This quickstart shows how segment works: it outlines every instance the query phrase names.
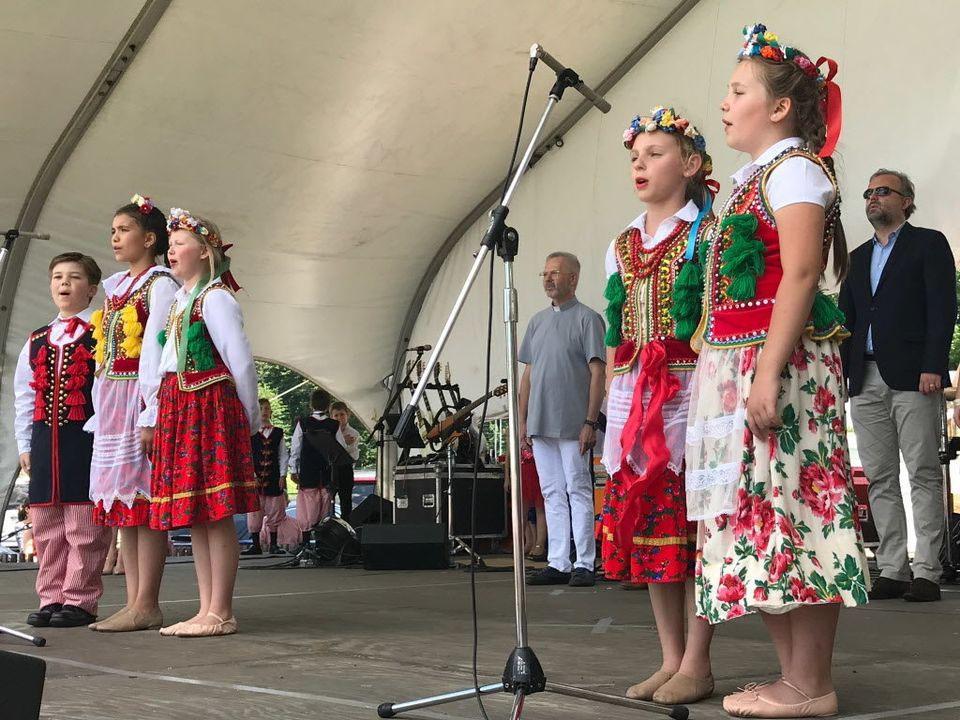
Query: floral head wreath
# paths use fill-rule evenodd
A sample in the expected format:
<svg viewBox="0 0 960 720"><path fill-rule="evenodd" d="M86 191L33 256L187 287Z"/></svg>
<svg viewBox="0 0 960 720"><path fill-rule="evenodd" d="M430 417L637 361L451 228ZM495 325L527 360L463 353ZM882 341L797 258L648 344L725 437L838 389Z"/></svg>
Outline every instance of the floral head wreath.
<svg viewBox="0 0 960 720"><path fill-rule="evenodd" d="M778 36L761 23L743 27L744 44L738 53L738 59L762 58L774 62L792 62L807 76L815 80L821 88L822 96L822 111L824 115L827 130L825 142L819 153L822 158L832 155L838 141L842 124L842 105L840 88L833 80L837 73L838 65L835 60L821 56L815 63L800 50L780 43ZM820 66L825 64L827 68L826 77L821 73Z"/></svg>
<svg viewBox="0 0 960 720"><path fill-rule="evenodd" d="M639 134L645 132L653 132L659 130L665 132L683 135L691 140L695 149L701 153L706 153L706 143L705 139L698 129L686 119L682 117L671 107L658 106L653 108L649 116L635 116L623 134L624 147L631 149L634 141ZM707 170L708 175L712 170Z"/></svg>
<svg viewBox="0 0 960 720"><path fill-rule="evenodd" d="M138 207L140 213L144 215L149 215L155 207L154 204L149 197L145 197L135 193L132 197L130 202Z"/></svg>
<svg viewBox="0 0 960 720"><path fill-rule="evenodd" d="M171 208L169 217L167 223L167 229L169 233L182 229L187 230L202 237L205 241L213 247L219 249L224 249L222 240L218 234L210 229L188 211L181 208Z"/></svg>

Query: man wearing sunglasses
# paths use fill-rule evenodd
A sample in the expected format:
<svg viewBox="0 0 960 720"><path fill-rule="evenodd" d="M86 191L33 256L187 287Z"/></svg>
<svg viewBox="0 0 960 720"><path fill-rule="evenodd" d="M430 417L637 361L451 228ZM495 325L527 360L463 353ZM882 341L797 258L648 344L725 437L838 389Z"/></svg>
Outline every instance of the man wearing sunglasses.
<svg viewBox="0 0 960 720"><path fill-rule="evenodd" d="M906 221L916 210L914 185L904 173L883 169L874 172L863 195L867 217L876 233L851 253L850 271L841 288L839 302L851 334L841 348L859 454L869 483L869 499L880 541L877 557L881 575L869 595L872 600L899 598L916 602L940 600L940 550L944 529L942 477L938 459L940 405L942 389L949 386L948 356L957 310L954 259L946 238L938 231L917 227ZM908 470L917 543L912 570L907 555L907 527L899 476L901 452Z"/></svg>

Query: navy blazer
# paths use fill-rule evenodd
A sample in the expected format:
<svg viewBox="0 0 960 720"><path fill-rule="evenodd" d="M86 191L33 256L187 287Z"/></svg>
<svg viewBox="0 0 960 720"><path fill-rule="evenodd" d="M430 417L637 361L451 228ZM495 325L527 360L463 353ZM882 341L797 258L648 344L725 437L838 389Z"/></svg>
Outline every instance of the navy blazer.
<svg viewBox="0 0 960 720"><path fill-rule="evenodd" d="M884 382L893 390L918 391L920 373L934 373L941 376L943 387L950 387L948 358L957 312L956 272L953 255L946 237L938 231L916 227L906 223L901 229L881 276L875 294L871 290L870 269L873 246L872 238L851 252L849 274L840 287L839 304L846 317L845 325L852 335L841 344L844 372L851 397L858 395L863 387L867 332L871 324L875 360Z"/></svg>

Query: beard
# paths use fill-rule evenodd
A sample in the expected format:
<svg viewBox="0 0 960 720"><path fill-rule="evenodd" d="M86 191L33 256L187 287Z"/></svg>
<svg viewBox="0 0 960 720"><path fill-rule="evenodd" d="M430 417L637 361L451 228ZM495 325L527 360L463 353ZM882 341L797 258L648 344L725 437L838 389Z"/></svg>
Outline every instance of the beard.
<svg viewBox="0 0 960 720"><path fill-rule="evenodd" d="M881 208L877 208L872 210L868 209L866 215L869 222L874 226L887 226L891 224L892 220L891 214Z"/></svg>

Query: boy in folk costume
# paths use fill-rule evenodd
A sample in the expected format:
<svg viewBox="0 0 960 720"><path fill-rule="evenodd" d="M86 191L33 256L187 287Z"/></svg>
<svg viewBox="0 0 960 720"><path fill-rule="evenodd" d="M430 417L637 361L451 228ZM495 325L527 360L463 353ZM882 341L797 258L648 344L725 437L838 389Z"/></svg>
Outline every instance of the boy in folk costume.
<svg viewBox="0 0 960 720"><path fill-rule="evenodd" d="M121 632L160 628L162 619L159 602L159 590L166 554L167 534L148 528L151 465L142 443L140 426L151 427L156 423L158 379L156 370L162 350L157 337L165 324L178 285L166 267L156 263L157 258L165 258L168 240L165 215L147 198L135 194L129 203L115 211L111 229L111 244L116 260L130 267L103 281L106 298L103 309L95 312L92 318L96 345L97 375L94 385L94 415L84 428L95 434L90 489L96 523L119 531L127 594L126 606L112 616L89 626L94 631Z"/></svg>
<svg viewBox="0 0 960 720"><path fill-rule="evenodd" d="M160 629L162 636L195 637L232 634L238 630L231 603L240 553L232 515L259 509L250 437L261 428L254 360L243 326L242 313L232 291L239 288L229 270L230 262L218 227L210 221L175 207L169 217L170 247L168 257L173 275L184 284L177 292L161 338L163 348L159 364L160 384L156 430L144 428L143 437L152 448L150 528L161 530L190 527L200 598L199 612L189 620Z"/></svg>
<svg viewBox="0 0 960 720"><path fill-rule="evenodd" d="M692 703L710 696L714 687L709 658L711 627L692 613L695 526L687 522L683 480L683 455L691 376L697 357L688 342L700 319L702 237L711 222L713 182L707 180L712 163L702 134L671 107L656 107L649 116L636 116L624 134L624 144L630 152L632 185L647 209L610 245L606 260L608 309L607 355L608 419L602 460L609 474L603 514L603 560L607 578L647 584L661 642L663 662L659 671L626 691L629 697L667 704Z"/></svg>
<svg viewBox="0 0 960 720"><path fill-rule="evenodd" d="M16 415L15 430L22 470L30 475L29 498L35 545L40 561L36 584L40 610L28 615L27 623L36 627L72 627L86 625L95 620L102 589L101 575L110 531L94 523L89 484L93 439L82 427L93 412L91 396L95 369L90 303L97 292L102 273L94 259L79 253L67 253L54 257L49 266L51 295L59 311L57 318L32 333L19 356L14 378Z"/></svg>
<svg viewBox="0 0 960 720"><path fill-rule="evenodd" d="M262 421L261 430L253 436L253 460L261 509L248 514L247 518L252 544L242 555L262 555L261 532L265 526L269 536L269 553L274 554L279 552L278 537L279 530L285 518L288 500L285 486L289 455L284 439L283 430L271 425L272 411L270 401L262 397L259 402Z"/></svg>
<svg viewBox="0 0 960 720"><path fill-rule="evenodd" d="M714 624L759 611L775 645L780 665L780 680L726 696L723 707L735 717L826 717L839 711L831 673L832 654L840 607L866 604L870 581L857 522L846 438L843 377L838 342L846 333L837 304L818 289L832 247L834 273L842 279L848 260L840 216L840 197L831 157L840 131L840 90L832 81L837 64L825 57L815 64L800 50L780 44L778 37L759 24L744 28L746 38L721 108L727 144L752 159L733 176L735 187L709 237L705 269L704 316L696 339L702 342L690 404L686 456L688 517L701 519L697 568L697 614ZM826 78L817 68L827 63Z"/></svg>
<svg viewBox="0 0 960 720"><path fill-rule="evenodd" d="M332 396L325 390L319 388L311 394L312 414L298 419L292 435L289 465L292 479L298 487L296 517L304 543L309 542L311 529L322 519L330 515L332 510L332 469L327 460L304 435L321 432L335 436L343 444L340 423L328 415Z"/></svg>

